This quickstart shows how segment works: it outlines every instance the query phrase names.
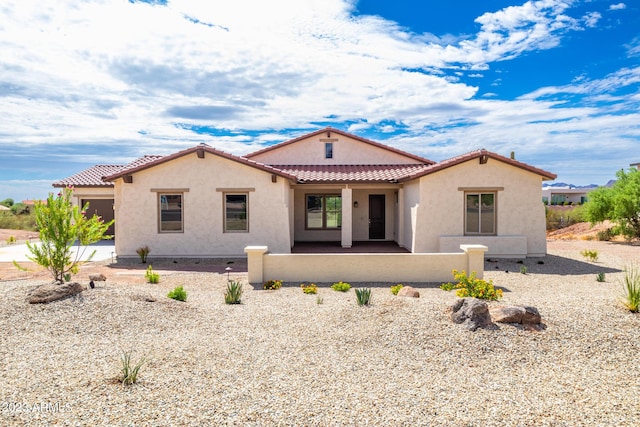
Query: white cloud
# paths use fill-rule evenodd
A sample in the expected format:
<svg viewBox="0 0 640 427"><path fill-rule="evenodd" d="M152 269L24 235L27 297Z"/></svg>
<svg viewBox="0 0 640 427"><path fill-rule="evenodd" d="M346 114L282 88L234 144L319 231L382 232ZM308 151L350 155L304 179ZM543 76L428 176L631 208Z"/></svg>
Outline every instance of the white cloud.
<svg viewBox="0 0 640 427"><path fill-rule="evenodd" d="M624 3L616 3L618 4L613 4L609 6L609 10L613 11L616 10L621 10L626 9L626 4Z"/></svg>

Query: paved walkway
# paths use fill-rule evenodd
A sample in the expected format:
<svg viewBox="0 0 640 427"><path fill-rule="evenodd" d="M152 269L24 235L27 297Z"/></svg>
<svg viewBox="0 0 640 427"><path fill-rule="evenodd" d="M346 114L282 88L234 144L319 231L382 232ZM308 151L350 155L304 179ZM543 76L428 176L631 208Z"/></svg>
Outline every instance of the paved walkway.
<svg viewBox="0 0 640 427"><path fill-rule="evenodd" d="M115 260L116 256L114 242L113 240L104 240L91 245L80 247L81 260L86 260L94 250L96 251L91 261ZM14 262L12 261L22 262L29 261L26 255L30 254L26 244L17 244L13 245L0 246L0 262ZM77 252L78 247L73 245L72 250L73 255Z"/></svg>

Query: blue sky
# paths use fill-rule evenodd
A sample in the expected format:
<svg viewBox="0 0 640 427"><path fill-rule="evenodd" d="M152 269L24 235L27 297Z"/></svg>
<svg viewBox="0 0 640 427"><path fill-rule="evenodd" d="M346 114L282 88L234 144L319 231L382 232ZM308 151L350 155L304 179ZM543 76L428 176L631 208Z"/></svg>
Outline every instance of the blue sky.
<svg viewBox="0 0 640 427"><path fill-rule="evenodd" d="M122 164L144 154L167 154L202 142L239 156L329 125L438 161L482 147L506 156L513 150L517 159L558 174L558 180L579 185L607 183L616 171L640 160L640 3L629 0L456 1L382 0L237 0L230 2L152 0L56 1L8 0L0 6L0 199L45 198L52 182L97 163Z"/></svg>

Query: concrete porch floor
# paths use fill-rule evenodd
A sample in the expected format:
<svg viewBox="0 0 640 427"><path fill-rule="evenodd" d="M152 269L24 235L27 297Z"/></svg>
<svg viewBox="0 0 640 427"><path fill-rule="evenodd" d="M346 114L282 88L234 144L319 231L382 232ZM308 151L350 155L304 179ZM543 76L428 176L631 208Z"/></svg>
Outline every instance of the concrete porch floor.
<svg viewBox="0 0 640 427"><path fill-rule="evenodd" d="M351 248L342 248L340 242L295 242L291 252L294 253L410 253L407 249L400 247L396 242L390 241L380 241L378 242L366 241L360 242L353 242Z"/></svg>

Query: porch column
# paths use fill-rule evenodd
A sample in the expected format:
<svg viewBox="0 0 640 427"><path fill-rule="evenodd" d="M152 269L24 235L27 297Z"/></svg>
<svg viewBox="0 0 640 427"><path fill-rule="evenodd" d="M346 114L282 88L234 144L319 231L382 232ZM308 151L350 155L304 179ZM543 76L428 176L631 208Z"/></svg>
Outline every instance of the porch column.
<svg viewBox="0 0 640 427"><path fill-rule="evenodd" d="M348 187L343 188L341 193L342 209L341 234L341 244L343 248L349 248L352 246L353 208L353 204L352 189Z"/></svg>
<svg viewBox="0 0 640 427"><path fill-rule="evenodd" d="M405 214L405 198L404 191L403 187L399 187L397 195L398 197L397 201L398 207L397 212L398 216L397 221L398 226L396 240L400 247L406 247L404 240L405 224L405 220L404 216Z"/></svg>

